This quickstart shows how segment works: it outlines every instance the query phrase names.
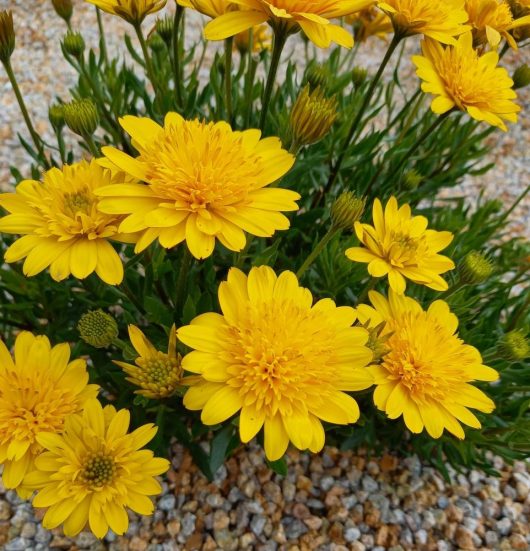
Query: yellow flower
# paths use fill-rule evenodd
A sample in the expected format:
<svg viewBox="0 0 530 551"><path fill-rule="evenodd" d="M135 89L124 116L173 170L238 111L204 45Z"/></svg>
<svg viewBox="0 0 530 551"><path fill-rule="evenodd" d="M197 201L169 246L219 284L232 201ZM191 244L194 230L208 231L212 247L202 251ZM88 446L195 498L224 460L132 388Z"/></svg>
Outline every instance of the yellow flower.
<svg viewBox="0 0 530 551"><path fill-rule="evenodd" d="M356 401L345 392L365 389L371 386L373 380L365 367L372 358L371 351L364 346L368 338L367 330L352 326L356 316L353 308L336 306L332 299L323 299L314 304L310 290L300 287L295 275L287 270L278 276L270 267L251 268L248 276L233 267L219 289L219 300L223 314L209 313L197 317L189 325L178 329L177 337L194 350L183 358L183 369L201 376L200 383L190 387L184 398L184 405L191 410L202 410L201 419L205 425L215 425L240 412L239 428L241 440L248 443L264 426L264 442L266 455L272 461L283 456L290 440L298 449L319 452L324 445L325 436L321 421L342 425L353 423L359 418L359 408Z"/></svg>
<svg viewBox="0 0 530 551"><path fill-rule="evenodd" d="M235 35L234 45L240 52L245 53L249 50L251 38L251 32L252 34L252 53L258 54L265 50L270 50L272 45L272 35L270 29L267 25L263 24L254 26L251 30L244 31Z"/></svg>
<svg viewBox="0 0 530 551"><path fill-rule="evenodd" d="M464 8L464 0L386 0L378 2L378 7L384 11L390 16L397 34L401 36L409 36L417 34L423 34L445 44L455 44L455 37L467 31L471 27L464 25L467 21L468 16Z"/></svg>
<svg viewBox="0 0 530 551"><path fill-rule="evenodd" d="M88 399L97 397L98 385L89 385L85 361L81 359L70 361L70 349L67 343L52 347L46 336L35 336L28 332L21 332L16 339L13 358L4 344L0 339L0 464L3 464L3 483L6 488L21 490L20 486L25 475L32 467L35 458L42 449L37 440L40 433L61 431L67 416L80 411Z"/></svg>
<svg viewBox="0 0 530 551"><path fill-rule="evenodd" d="M291 211L299 209L295 201L301 197L293 191L278 188L263 189L288 173L294 162L294 157L282 149L279 139L273 137L262 139L259 130L233 131L226 122L210 123L185 120L175 112L166 116L164 129L150 119L128 116L121 119L121 125L132 137L134 146L140 151L140 157L133 158L112 147L103 148L104 153L116 166L148 184L107 186L96 191L102 198L99 207L102 212L128 215L119 228L123 232L146 230L136 244L136 252L142 251L157 238L163 247L171 248L185 240L190 251L198 259L212 255L216 238L230 250L241 251L247 242L244 231L260 237L271 237L275 231L289 229L289 220L279 211Z"/></svg>
<svg viewBox="0 0 530 551"><path fill-rule="evenodd" d="M447 257L437 254L451 243L453 235L446 231L440 232L427 229L428 221L424 216L412 216L410 207L407 203L399 208L396 198L392 196L386 205L384 212L380 200L376 199L373 206L373 226L355 222L355 232L364 247L354 247L347 249L346 255L351 261L368 263L368 271L372 277L381 277L388 276L389 285L396 293L403 294L406 288L406 278L414 282L439 291L445 291L449 286L439 275L455 268L454 263Z"/></svg>
<svg viewBox="0 0 530 551"><path fill-rule="evenodd" d="M212 18L219 17L235 7L235 3L230 0L176 0L177 4L183 7L193 9Z"/></svg>
<svg viewBox="0 0 530 551"><path fill-rule="evenodd" d="M498 47L503 37L513 49L517 49L517 44L513 37L509 32L514 29L520 27L530 24L530 15L514 20L510 6L503 0L466 0L466 10L469 16L469 23L473 29L474 46L480 46L488 43L494 48Z"/></svg>
<svg viewBox="0 0 530 551"><path fill-rule="evenodd" d="M112 406L102 407L98 400L90 400L81 414L71 415L66 421L64 432L60 435L51 432L39 434L38 441L46 450L35 460L35 469L24 479L28 487L39 490L33 500L34 507L47 509L43 519L43 526L47 529L52 529L64 523L64 533L68 536L75 536L88 524L91 531L99 538L104 538L109 528L119 535L124 534L129 526L126 507L141 515L153 514L154 506L149 496L160 494L161 486L154 477L167 471L170 463L165 459L154 457L152 451L142 448L155 436L157 428L151 424L144 425L129 434L130 413L126 410L117 410Z"/></svg>
<svg viewBox="0 0 530 551"><path fill-rule="evenodd" d="M417 68L417 74L423 80L422 91L437 96L430 105L435 114L443 114L454 108L465 111L473 118L479 121L484 121L505 131L508 129L502 119L516 123L520 107L513 101L517 96L512 88L513 82L506 69L497 66L499 59L498 53L492 51L480 56L473 48L471 32L461 36L454 47L444 48L433 40L426 39L422 44L423 56L413 56L412 59Z"/></svg>
<svg viewBox="0 0 530 551"><path fill-rule="evenodd" d="M52 278L57 281L61 281L71 275L82 280L94 272L105 282L111 285L120 284L123 278L123 267L119 256L110 243L109 239L128 242L136 240L134 236L119 234L118 227L122 218L115 215L104 214L97 209L98 198L94 194L99 187L116 185L111 171L104 169L94 161L88 162L84 161L61 169L54 168L45 173L43 183L27 179L17 185L15 193L0 194L0 206L10 213L0 220L0 232L24 235L8 248L5 254L5 261L11 263L26 257L23 268L25 276L34 276L49 267Z"/></svg>
<svg viewBox="0 0 530 551"><path fill-rule="evenodd" d="M365 42L370 36L375 36L381 39L385 39L389 33L393 32L393 27L391 19L387 14L372 6L346 18L347 23L354 25L354 36L356 41Z"/></svg>
<svg viewBox="0 0 530 551"><path fill-rule="evenodd" d="M113 361L122 368L128 376L127 380L139 388L135 393L149 398L160 399L171 396L181 384L183 372L181 365L181 357L176 351L176 331L174 326L171 328L167 353L159 352L152 344L138 327L130 325L128 329L131 342L139 355L135 361L135 365L119 361Z"/></svg>
<svg viewBox="0 0 530 551"><path fill-rule="evenodd" d="M469 407L489 414L495 407L491 399L470 383L474 381L496 381L499 374L493 369L482 364L482 359L478 350L462 341L457 334L458 320L445 302L440 300L433 302L426 312L414 299L396 294L390 289L389 299L374 291L369 294L374 308L364 304L358 307L357 314L362 324L368 321L371 327L384 323L383 335L390 335L384 344L389 350L382 358L380 364L368 367L375 378L374 402L378 409L385 412L391 420L402 416L407 427L414 433L420 433L425 428L431 437L439 438L445 429L462 440L465 436L461 423L479 429L480 423Z"/></svg>
<svg viewBox="0 0 530 551"><path fill-rule="evenodd" d="M106 12L120 17L133 25L140 24L147 15L154 13L162 9L165 5L167 0L85 0L95 5Z"/></svg>
<svg viewBox="0 0 530 551"><path fill-rule="evenodd" d="M286 29L290 32L295 32L301 28L307 37L317 46L321 48L327 48L333 42L348 48L353 47L353 37L341 26L330 23L330 20L354 13L369 6L373 0L321 0L317 2L313 0L233 0L241 9L227 13L217 18L205 27L205 37L209 40L221 40L237 34L267 21L275 28L281 27Z"/></svg>

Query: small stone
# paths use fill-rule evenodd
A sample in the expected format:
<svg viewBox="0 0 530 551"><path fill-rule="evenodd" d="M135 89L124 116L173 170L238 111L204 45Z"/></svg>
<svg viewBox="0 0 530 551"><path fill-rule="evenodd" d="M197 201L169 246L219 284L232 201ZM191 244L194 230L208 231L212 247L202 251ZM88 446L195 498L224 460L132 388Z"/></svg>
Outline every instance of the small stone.
<svg viewBox="0 0 530 551"><path fill-rule="evenodd" d="M370 494L375 492L379 489L379 485L378 484L371 476L367 475L362 479L362 486L363 490Z"/></svg>
<svg viewBox="0 0 530 551"><path fill-rule="evenodd" d="M245 533L247 534L242 535L239 540L239 544L241 549L250 549L255 542L255 538L254 534L250 533Z"/></svg>
<svg viewBox="0 0 530 551"><path fill-rule="evenodd" d="M497 532L502 536L506 536L510 534L511 533L512 525L511 521L507 518L506 519L505 517L496 522L496 524Z"/></svg>
<svg viewBox="0 0 530 551"><path fill-rule="evenodd" d="M196 515L190 513L186 513L182 519L181 524L181 534L186 538L190 536L195 530Z"/></svg>
<svg viewBox="0 0 530 551"><path fill-rule="evenodd" d="M181 524L179 519L174 519L167 523L167 531L169 535L173 537L177 536L180 532L181 528Z"/></svg>
<svg viewBox="0 0 530 551"><path fill-rule="evenodd" d="M511 547L515 550L527 550L529 546L528 543L524 537L520 534L513 534L510 538L510 543Z"/></svg>
<svg viewBox="0 0 530 551"><path fill-rule="evenodd" d="M295 518L302 519L308 518L311 514L307 506L301 503L296 503L292 509L292 513Z"/></svg>
<svg viewBox="0 0 530 551"><path fill-rule="evenodd" d="M428 535L426 530L425 529L421 529L416 532L415 536L415 540L417 544L422 545L426 545L428 540Z"/></svg>
<svg viewBox="0 0 530 551"><path fill-rule="evenodd" d="M223 510L216 510L213 516L213 530L221 530L229 527L230 519L227 513Z"/></svg>
<svg viewBox="0 0 530 551"><path fill-rule="evenodd" d="M29 541L22 537L17 537L9 542L4 546L5 551L25 551L28 549L29 545Z"/></svg>
<svg viewBox="0 0 530 551"><path fill-rule="evenodd" d="M321 527L323 523L323 522L322 518L315 516L310 516L304 519L303 519L305 524L307 525L310 530L318 531Z"/></svg>
<svg viewBox="0 0 530 551"><path fill-rule="evenodd" d="M351 546L351 551L364 551L366 550L366 546L362 543L357 541L358 542L353 542Z"/></svg>
<svg viewBox="0 0 530 551"><path fill-rule="evenodd" d="M498 532L493 531L489 530L491 531L486 531L484 537L485 542L491 549L499 543L499 537L497 533Z"/></svg>
<svg viewBox="0 0 530 551"><path fill-rule="evenodd" d="M171 494L167 494L160 499L159 500L157 504L158 509L162 510L163 511L169 511L175 508L176 500L176 499L175 495Z"/></svg>
<svg viewBox="0 0 530 551"><path fill-rule="evenodd" d="M223 504L225 500L219 494L215 493L208 495L205 502L213 508L220 508Z"/></svg>
<svg viewBox="0 0 530 551"><path fill-rule="evenodd" d="M254 515L250 523L250 528L254 534L258 537L262 534L264 528L267 521L266 517L262 515Z"/></svg>
<svg viewBox="0 0 530 551"><path fill-rule="evenodd" d="M65 537L59 536L54 536L52 540L51 540L49 544L49 548L64 549L71 549L71 540ZM131 551L143 551L147 547L147 543L145 541L145 547L142 549L134 549L130 546Z"/></svg>
<svg viewBox="0 0 530 551"><path fill-rule="evenodd" d="M350 527L345 530L343 534L344 539L348 542L351 543L355 542L359 540L361 536L361 533L359 529L355 527Z"/></svg>
<svg viewBox="0 0 530 551"><path fill-rule="evenodd" d="M34 538L36 542L44 544L47 544L52 538L52 533L47 530L43 528L41 524L38 524L37 527L36 534Z"/></svg>
<svg viewBox="0 0 530 551"><path fill-rule="evenodd" d="M8 520L10 519L12 514L12 510L10 504L4 500L0 501L0 520Z"/></svg>
<svg viewBox="0 0 530 551"><path fill-rule="evenodd" d="M36 534L37 528L36 529L36 524L33 522L26 522L23 526L20 534L22 538L33 539Z"/></svg>
<svg viewBox="0 0 530 551"><path fill-rule="evenodd" d="M473 550L476 548L473 539L473 533L465 527L461 526L457 528L455 535L455 541L460 548L464 550Z"/></svg>
<svg viewBox="0 0 530 551"><path fill-rule="evenodd" d="M80 548L90 548L99 541L91 532L84 531L79 534L76 538L76 545Z"/></svg>
<svg viewBox="0 0 530 551"><path fill-rule="evenodd" d="M146 550L148 546L148 542L144 540L137 536L134 536L130 541L128 549L130 550L128 551L144 551Z"/></svg>
<svg viewBox="0 0 530 551"><path fill-rule="evenodd" d="M291 517L287 517L281 520L285 530L285 535L288 540L297 539L304 534L308 532L308 528L301 520Z"/></svg>

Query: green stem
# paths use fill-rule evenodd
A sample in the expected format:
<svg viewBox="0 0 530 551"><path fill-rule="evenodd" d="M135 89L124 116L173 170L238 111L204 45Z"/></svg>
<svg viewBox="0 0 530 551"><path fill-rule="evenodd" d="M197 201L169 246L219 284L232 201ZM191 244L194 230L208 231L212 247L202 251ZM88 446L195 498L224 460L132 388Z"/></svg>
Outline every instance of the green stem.
<svg viewBox="0 0 530 551"><path fill-rule="evenodd" d="M176 285L175 300L175 308L182 310L184 301L184 297L186 292L188 275L192 262L192 256L187 247L183 247L182 257L181 260L179 273Z"/></svg>
<svg viewBox="0 0 530 551"><path fill-rule="evenodd" d="M370 85L366 93L363 101L352 123L347 136L342 146L340 155L332 169L329 179L323 191L319 196L319 202L333 186L337 178L341 168L346 158L348 148L355 134L361 130L359 126L366 111L373 97L373 95L387 65L401 40L400 36L396 34L391 41L379 68Z"/></svg>
<svg viewBox="0 0 530 551"><path fill-rule="evenodd" d="M173 31L173 37L172 41L173 45L173 63L175 87L175 97L177 108L183 108L183 96L180 53L180 49L179 30L184 10L182 6L177 5L177 6L174 18Z"/></svg>
<svg viewBox="0 0 530 551"><path fill-rule="evenodd" d="M233 45L233 37L230 37L225 40L225 73L224 77L225 83L225 88L226 114L228 123L231 124L232 118L232 63L233 57L232 53Z"/></svg>
<svg viewBox="0 0 530 551"><path fill-rule="evenodd" d="M445 300L456 293L457 292L468 285L468 284L462 281L458 281L455 285L444 292L439 296L439 300Z"/></svg>
<svg viewBox="0 0 530 551"><path fill-rule="evenodd" d="M520 320L528 313L530 304L530 294L527 289L527 295L524 303L513 312L509 323L507 327L508 331L514 330L519 324Z"/></svg>
<svg viewBox="0 0 530 551"><path fill-rule="evenodd" d="M245 83L245 123L244 128L249 128L251 119L252 111L253 98L254 84L254 78L256 73L257 67L257 61L252 57L252 53L249 53L249 65L246 76Z"/></svg>
<svg viewBox="0 0 530 551"><path fill-rule="evenodd" d="M65 145L61 129L56 129L55 132L59 151L60 155L61 161L64 165L66 162L66 156Z"/></svg>
<svg viewBox="0 0 530 551"><path fill-rule="evenodd" d="M89 150L95 158L99 156L99 151L91 135L85 135L83 137L88 146Z"/></svg>
<svg viewBox="0 0 530 551"><path fill-rule="evenodd" d="M106 42L100 8L96 7L97 21L99 31L100 39L100 43L101 53L103 57L105 64L108 65L108 59Z"/></svg>
<svg viewBox="0 0 530 551"><path fill-rule="evenodd" d="M299 269L296 274L297 278L300 280L303 275L316 259L323 251L324 249L331 240L340 230L333 226L329 230L315 247L302 265Z"/></svg>
<svg viewBox="0 0 530 551"><path fill-rule="evenodd" d="M35 130L32 123L26 106L9 59L3 64L11 84L24 119L29 132L42 161L43 166L48 170L52 167L45 155L41 138L39 136Z"/></svg>
<svg viewBox="0 0 530 551"><path fill-rule="evenodd" d="M153 87L155 93L155 97L158 101L159 98L158 87L156 78L151 58L148 49L146 41L142 31L140 22L133 25L143 53L147 75Z"/></svg>
<svg viewBox="0 0 530 551"><path fill-rule="evenodd" d="M145 315L146 311L143 305L130 289L124 279L119 286L119 288L122 292L131 302L136 308L139 312Z"/></svg>
<svg viewBox="0 0 530 551"><path fill-rule="evenodd" d="M277 27L274 32L273 48L271 62L268 73L266 85L262 101L262 108L259 128L263 131L265 126L267 116L274 86L277 73L282 52L288 36L287 30L283 27Z"/></svg>
<svg viewBox="0 0 530 551"><path fill-rule="evenodd" d="M497 225L500 226L511 214L526 196L530 191L530 183L514 202L511 206L502 216L499 220Z"/></svg>

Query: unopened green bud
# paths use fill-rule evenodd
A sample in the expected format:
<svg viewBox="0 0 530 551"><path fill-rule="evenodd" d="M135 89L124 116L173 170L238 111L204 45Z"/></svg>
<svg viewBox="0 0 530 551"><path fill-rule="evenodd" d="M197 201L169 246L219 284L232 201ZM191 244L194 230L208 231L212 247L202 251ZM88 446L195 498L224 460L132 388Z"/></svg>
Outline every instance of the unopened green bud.
<svg viewBox="0 0 530 551"><path fill-rule="evenodd" d="M368 72L365 68L361 67L355 67L352 72L352 82L355 88L359 88L366 80L368 76Z"/></svg>
<svg viewBox="0 0 530 551"><path fill-rule="evenodd" d="M50 122L55 130L61 130L64 126L65 122L64 113L64 106L61 104L56 104L51 106L50 106L48 114Z"/></svg>
<svg viewBox="0 0 530 551"><path fill-rule="evenodd" d="M163 51L166 47L164 42L160 35L156 33L154 33L149 40L149 46L155 53Z"/></svg>
<svg viewBox="0 0 530 551"><path fill-rule="evenodd" d="M523 88L530 85L530 65L524 64L516 69L513 75L513 79L514 83L513 88L518 89Z"/></svg>
<svg viewBox="0 0 530 551"><path fill-rule="evenodd" d="M355 222L360 221L365 209L366 199L358 197L353 192L345 191L336 199L331 208L331 217L333 226L338 229L345 230L349 230L353 231Z"/></svg>
<svg viewBox="0 0 530 551"><path fill-rule="evenodd" d="M311 90L318 88L325 89L329 81L330 77L328 69L324 66L313 63L307 68L304 81L309 85Z"/></svg>
<svg viewBox="0 0 530 551"><path fill-rule="evenodd" d="M416 190L420 185L422 183L423 179L422 175L416 170L412 169L404 175L403 184L406 189L410 191Z"/></svg>
<svg viewBox="0 0 530 551"><path fill-rule="evenodd" d="M387 344L388 339L392 336L392 333L387 333L383 335L382 333L386 326L386 322L382 322L377 327L370 327L370 321L368 321L362 325L368 332L369 336L368 340L365 345L365 346L371 350L373 355L372 359L372 363L377 363L391 350Z"/></svg>
<svg viewBox="0 0 530 551"><path fill-rule="evenodd" d="M52 0L53 7L58 15L68 23L70 21L73 11L73 6L71 0Z"/></svg>
<svg viewBox="0 0 530 551"><path fill-rule="evenodd" d="M519 330L514 330L507 333L501 338L497 346L498 353L501 357L511 361L519 361L524 360L530 356L530 345L526 335L522 330L518 329Z"/></svg>
<svg viewBox="0 0 530 551"><path fill-rule="evenodd" d="M111 345L118 336L118 327L116 322L113 317L99 308L98 310L90 311L84 314L80 319L77 326L78 331L82 340L88 344L96 348L106 348Z"/></svg>
<svg viewBox="0 0 530 551"><path fill-rule="evenodd" d="M292 137L292 142L295 148L314 144L324 138L330 130L337 117L337 102L336 98L326 98L321 88L317 87L312 92L308 84L300 93L293 107L290 117L290 129Z"/></svg>
<svg viewBox="0 0 530 551"><path fill-rule="evenodd" d="M164 17L166 18L156 20L156 30L157 32L166 44L170 44L172 42L174 23L173 19L168 17Z"/></svg>
<svg viewBox="0 0 530 551"><path fill-rule="evenodd" d="M463 283L475 285L479 284L487 280L494 272L493 266L486 256L477 251L470 251L464 258L459 266L459 273L460 279Z"/></svg>
<svg viewBox="0 0 530 551"><path fill-rule="evenodd" d="M4 10L0 12L0 61L4 63L8 62L15 48L15 36L12 12L10 11Z"/></svg>
<svg viewBox="0 0 530 551"><path fill-rule="evenodd" d="M81 99L83 100L73 101L64 105L64 115L67 126L75 133L83 137L92 136L94 133L99 123L99 119L97 109L95 103L89 99Z"/></svg>
<svg viewBox="0 0 530 551"><path fill-rule="evenodd" d="M78 59L82 56L85 48L85 43L83 38L81 34L77 32L68 31L63 40L62 44L65 52L70 55Z"/></svg>

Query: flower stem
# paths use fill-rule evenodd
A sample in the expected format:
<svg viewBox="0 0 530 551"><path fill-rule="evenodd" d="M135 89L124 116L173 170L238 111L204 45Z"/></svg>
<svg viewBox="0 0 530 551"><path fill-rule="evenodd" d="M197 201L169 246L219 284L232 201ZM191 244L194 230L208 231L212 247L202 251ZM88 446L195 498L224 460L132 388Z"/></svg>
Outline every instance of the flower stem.
<svg viewBox="0 0 530 551"><path fill-rule="evenodd" d="M225 73L224 77L225 81L226 109L226 114L228 123L231 124L232 118L232 62L233 57L232 53L233 45L233 37L230 37L225 40Z"/></svg>
<svg viewBox="0 0 530 551"><path fill-rule="evenodd" d="M100 43L101 53L103 57L105 64L108 65L108 59L106 43L105 34L100 9L96 6L97 22L99 31L100 39Z"/></svg>
<svg viewBox="0 0 530 551"><path fill-rule="evenodd" d="M275 28L274 36L274 40L272 56L265 89L262 102L262 108L260 122L260 128L263 132L265 125L270 103L281 56L284 47L288 36L288 33L286 29L282 27Z"/></svg>
<svg viewBox="0 0 530 551"><path fill-rule="evenodd" d="M148 48L141 28L141 24L138 23L133 25L138 39L143 53L147 75L153 87L155 93L155 97L158 101L159 96L157 82L151 58L149 54Z"/></svg>
<svg viewBox="0 0 530 551"><path fill-rule="evenodd" d="M192 263L192 256L187 247L183 247L182 258L181 258L179 274L176 285L175 302L175 308L182 310L184 301L184 297L186 292L187 286L188 273ZM180 320L180 314L179 317Z"/></svg>
<svg viewBox="0 0 530 551"><path fill-rule="evenodd" d="M302 265L299 269L296 274L297 278L300 280L303 275L316 259L323 251L324 249L331 240L340 230L333 226L328 230L328 231L314 248L310 254Z"/></svg>
<svg viewBox="0 0 530 551"><path fill-rule="evenodd" d="M182 80L180 57L180 41L179 30L184 10L183 6L177 5L177 6L174 18L172 44L173 42L173 61L175 88L175 97L177 108L183 108L183 97Z"/></svg>
<svg viewBox="0 0 530 551"><path fill-rule="evenodd" d="M468 285L466 283L462 281L458 281L454 286L445 291L439 296L439 300L445 300L449 297L453 295L457 292Z"/></svg>
<svg viewBox="0 0 530 551"><path fill-rule="evenodd" d="M35 130L32 123L26 106L9 59L3 64L11 84L28 130L40 156L43 165L47 170L51 168L51 165L45 155L41 138L39 136Z"/></svg>
<svg viewBox="0 0 530 551"><path fill-rule="evenodd" d="M99 151L94 141L92 136L87 134L87 135L83 136L88 146L89 150L95 158L99 156Z"/></svg>

